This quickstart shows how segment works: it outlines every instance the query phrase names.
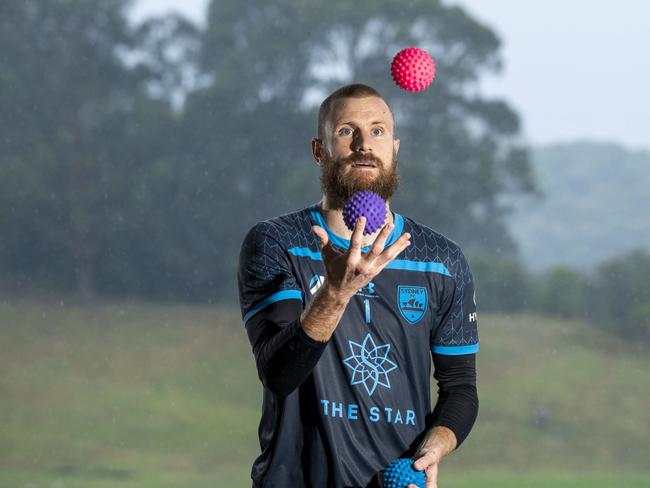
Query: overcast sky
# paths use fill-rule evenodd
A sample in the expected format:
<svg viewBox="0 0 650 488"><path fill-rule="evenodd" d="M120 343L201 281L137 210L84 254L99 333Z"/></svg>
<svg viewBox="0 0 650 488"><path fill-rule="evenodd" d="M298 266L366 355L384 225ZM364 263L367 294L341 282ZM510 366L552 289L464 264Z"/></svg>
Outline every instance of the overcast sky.
<svg viewBox="0 0 650 488"><path fill-rule="evenodd" d="M484 94L505 97L522 116L525 137L533 144L586 139L620 142L631 148L650 149L650 2L643 0L619 0L615 2L600 0L547 0L543 2L506 0L449 0L445 3L462 5L476 18L495 30L503 41L502 56L505 70L497 77L485 77L481 86ZM132 14L135 19L172 10L180 12L199 23L203 22L207 0L138 0Z"/></svg>

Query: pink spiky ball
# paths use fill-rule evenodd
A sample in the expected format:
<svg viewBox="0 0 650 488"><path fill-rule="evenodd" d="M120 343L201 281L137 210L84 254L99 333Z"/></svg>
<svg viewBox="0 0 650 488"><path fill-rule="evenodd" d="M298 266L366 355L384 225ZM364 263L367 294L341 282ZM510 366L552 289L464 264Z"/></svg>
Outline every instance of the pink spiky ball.
<svg viewBox="0 0 650 488"><path fill-rule="evenodd" d="M416 47L408 47L397 53L393 59L391 65L391 75L396 84L402 89L413 92L417 92L425 90L431 83L435 76L435 63L431 56L424 50Z"/></svg>

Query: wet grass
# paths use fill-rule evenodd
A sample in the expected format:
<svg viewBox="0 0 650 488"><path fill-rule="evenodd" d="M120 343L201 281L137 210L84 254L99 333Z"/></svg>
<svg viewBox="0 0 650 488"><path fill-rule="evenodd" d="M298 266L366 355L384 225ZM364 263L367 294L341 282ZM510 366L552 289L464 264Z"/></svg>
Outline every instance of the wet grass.
<svg viewBox="0 0 650 488"><path fill-rule="evenodd" d="M261 393L249 344L236 309L139 303L103 303L88 308L26 299L0 303L0 487L165 487L250 486L249 469L258 451L257 438ZM480 318L479 391L481 406L478 423L464 445L443 462L440 478L445 487L631 487L650 486L647 455L650 450L650 360L646 352L622 340L610 337L585 323L554 320L527 315L509 316L485 315Z"/></svg>

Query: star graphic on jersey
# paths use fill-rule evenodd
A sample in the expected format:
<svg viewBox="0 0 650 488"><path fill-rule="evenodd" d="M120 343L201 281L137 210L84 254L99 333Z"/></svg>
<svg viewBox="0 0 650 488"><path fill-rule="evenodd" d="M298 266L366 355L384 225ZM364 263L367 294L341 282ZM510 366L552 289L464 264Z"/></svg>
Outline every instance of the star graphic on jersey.
<svg viewBox="0 0 650 488"><path fill-rule="evenodd" d="M352 354L342 362L353 371L350 384L354 385L362 383L370 396L373 394L378 384L391 389L388 373L397 368L397 365L387 357L390 349L390 344L376 345L369 333L364 340L362 345L350 340L349 343Z"/></svg>

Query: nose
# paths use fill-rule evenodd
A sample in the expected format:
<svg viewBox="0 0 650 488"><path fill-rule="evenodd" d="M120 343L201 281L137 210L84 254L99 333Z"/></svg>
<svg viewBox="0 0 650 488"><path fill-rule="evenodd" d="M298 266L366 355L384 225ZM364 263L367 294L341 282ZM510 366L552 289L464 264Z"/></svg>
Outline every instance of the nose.
<svg viewBox="0 0 650 488"><path fill-rule="evenodd" d="M369 143L370 138L363 134L361 130L356 130L352 142L352 150L356 152L368 152L372 150Z"/></svg>

